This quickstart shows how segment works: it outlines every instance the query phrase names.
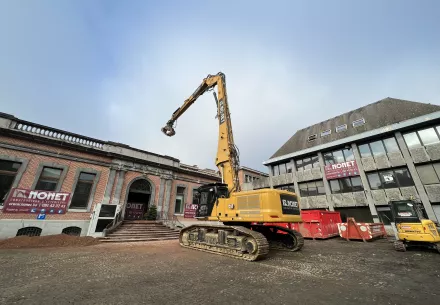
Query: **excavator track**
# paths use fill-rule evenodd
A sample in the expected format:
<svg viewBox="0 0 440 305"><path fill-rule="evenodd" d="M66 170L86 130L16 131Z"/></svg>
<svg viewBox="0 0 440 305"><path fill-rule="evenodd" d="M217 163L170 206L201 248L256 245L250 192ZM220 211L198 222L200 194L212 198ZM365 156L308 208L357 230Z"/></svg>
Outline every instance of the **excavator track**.
<svg viewBox="0 0 440 305"><path fill-rule="evenodd" d="M260 225L256 224L251 226L252 230L262 233L268 241L270 246L270 250L279 250L293 252L299 251L304 245L304 239L302 235L298 231L279 226L273 225Z"/></svg>
<svg viewBox="0 0 440 305"><path fill-rule="evenodd" d="M404 243L402 241L398 240L394 242L394 246L395 250L400 252L404 252L406 251L406 247Z"/></svg>
<svg viewBox="0 0 440 305"><path fill-rule="evenodd" d="M179 242L182 247L216 254L240 259L248 261L254 261L262 259L269 253L269 244L264 235L260 233L241 226L211 225L196 224L181 229L179 237Z"/></svg>

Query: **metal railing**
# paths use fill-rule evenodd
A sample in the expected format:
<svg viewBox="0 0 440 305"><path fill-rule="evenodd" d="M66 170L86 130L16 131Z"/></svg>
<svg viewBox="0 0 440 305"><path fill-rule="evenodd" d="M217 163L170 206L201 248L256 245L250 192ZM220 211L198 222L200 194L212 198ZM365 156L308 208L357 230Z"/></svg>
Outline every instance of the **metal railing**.
<svg viewBox="0 0 440 305"><path fill-rule="evenodd" d="M104 237L115 230L121 225L123 221L122 216L122 211L118 211L116 215L112 222L107 225L103 231L103 233Z"/></svg>
<svg viewBox="0 0 440 305"><path fill-rule="evenodd" d="M164 212L158 212L157 216L156 221L161 223L167 226L168 227L175 229L176 228L184 228L185 226L184 224L180 222L177 216L172 213Z"/></svg>
<svg viewBox="0 0 440 305"><path fill-rule="evenodd" d="M78 144L98 149L103 149L105 142L95 139L73 133L42 125L34 123L21 120L16 120L16 125L15 123L14 129L25 132L43 136L72 143L74 144Z"/></svg>

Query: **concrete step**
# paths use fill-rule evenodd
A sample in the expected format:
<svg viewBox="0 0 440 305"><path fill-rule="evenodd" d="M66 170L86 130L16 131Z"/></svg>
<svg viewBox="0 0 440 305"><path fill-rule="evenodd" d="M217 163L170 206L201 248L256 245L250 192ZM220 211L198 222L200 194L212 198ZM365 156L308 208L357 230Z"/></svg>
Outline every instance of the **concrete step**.
<svg viewBox="0 0 440 305"><path fill-rule="evenodd" d="M105 238L99 238L100 242L141 242L152 241L171 240L178 240L178 237L162 237L156 238L156 237L136 238L120 238L122 239L109 238L103 237Z"/></svg>
<svg viewBox="0 0 440 305"><path fill-rule="evenodd" d="M161 222L144 222L146 223L140 222L131 222L123 221L123 224L130 225L143 225L147 226L154 225L163 225L163 223Z"/></svg>
<svg viewBox="0 0 440 305"><path fill-rule="evenodd" d="M169 227L163 226L124 226L122 225L118 227L120 228L127 229L144 229L148 230L163 229L170 229Z"/></svg>
<svg viewBox="0 0 440 305"><path fill-rule="evenodd" d="M141 224L156 224L159 222L152 220L125 220L122 222L126 223Z"/></svg>
<svg viewBox="0 0 440 305"><path fill-rule="evenodd" d="M117 233L115 232L121 233L125 233L129 234L134 233L147 233L145 234L152 233L150 234L165 232L175 232L179 233L181 231L177 230L116 230L111 233Z"/></svg>
<svg viewBox="0 0 440 305"><path fill-rule="evenodd" d="M153 235L142 235L138 236L124 235L126 236L123 235L119 236L106 236L106 238L111 239L131 239L148 238L166 238L170 237L177 238L180 236L178 235L159 235L161 236Z"/></svg>
<svg viewBox="0 0 440 305"><path fill-rule="evenodd" d="M134 234L129 234L117 232L106 235L109 237L128 236L134 236L132 237L143 236L168 236L166 235L173 236L179 236L179 233L177 232L163 232L151 234L140 233Z"/></svg>
<svg viewBox="0 0 440 305"><path fill-rule="evenodd" d="M151 226L162 225L162 223L153 221L142 222L140 221L128 221L124 220L123 224L124 224L132 226Z"/></svg>
<svg viewBox="0 0 440 305"><path fill-rule="evenodd" d="M152 221L138 220L140 221L125 221L113 232L109 234L105 237L99 238L100 241L105 242L121 242L144 241L164 240L173 239L179 239L179 230L170 229L170 228L162 224Z"/></svg>
<svg viewBox="0 0 440 305"><path fill-rule="evenodd" d="M180 232L177 230L115 230L118 232L123 232L128 234L131 233L149 233L166 232Z"/></svg>
<svg viewBox="0 0 440 305"><path fill-rule="evenodd" d="M162 229L168 230L169 228L164 226L162 227L155 227L147 226L143 227L145 226L134 227L120 226L119 228L123 229L134 230L140 230L138 229L147 230L155 230L160 229L164 230Z"/></svg>
<svg viewBox="0 0 440 305"><path fill-rule="evenodd" d="M167 227L143 227L145 226L133 227L121 226L117 229L135 230L168 230L171 228Z"/></svg>

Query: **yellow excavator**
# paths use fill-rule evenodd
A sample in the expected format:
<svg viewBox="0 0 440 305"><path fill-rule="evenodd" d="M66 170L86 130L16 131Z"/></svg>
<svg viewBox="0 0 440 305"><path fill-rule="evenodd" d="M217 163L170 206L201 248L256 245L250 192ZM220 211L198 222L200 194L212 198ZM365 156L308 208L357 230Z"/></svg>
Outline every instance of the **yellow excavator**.
<svg viewBox="0 0 440 305"><path fill-rule="evenodd" d="M393 216L396 230L395 233L396 240L394 243L395 251L406 251L408 247L423 247L433 249L440 252L440 234L439 229L435 223L427 217L422 205L418 202L414 200L398 200L389 202L390 209Z"/></svg>
<svg viewBox="0 0 440 305"><path fill-rule="evenodd" d="M161 130L166 136L175 136L175 122L202 94L212 90L217 107L217 116L219 124L218 145L215 163L219 170L222 178L222 182L202 185L197 190L195 203L197 207L195 218L199 220L221 222L223 225L201 223L188 226L180 230L179 243L183 247L250 261L262 260L271 249L291 251L298 251L304 246L303 236L297 231L275 225L275 223L288 222L301 222L300 205L297 195L292 192L270 188L246 191L241 191L238 177L239 163L238 149L234 143L231 120L226 89L225 74L221 72L215 75L208 75L190 97L173 113L171 118ZM216 85L218 94L213 90Z"/></svg>

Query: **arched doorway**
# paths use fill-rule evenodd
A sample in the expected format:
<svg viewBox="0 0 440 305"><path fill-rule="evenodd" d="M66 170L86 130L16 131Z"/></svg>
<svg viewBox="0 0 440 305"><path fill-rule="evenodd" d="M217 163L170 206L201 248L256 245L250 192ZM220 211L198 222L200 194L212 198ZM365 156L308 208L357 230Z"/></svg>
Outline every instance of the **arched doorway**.
<svg viewBox="0 0 440 305"><path fill-rule="evenodd" d="M151 197L152 193L152 189L151 185L149 181L145 179L138 179L133 182L129 188L126 203L125 211L124 215L124 219L129 220L139 220L143 219L144 214L147 212Z"/></svg>

